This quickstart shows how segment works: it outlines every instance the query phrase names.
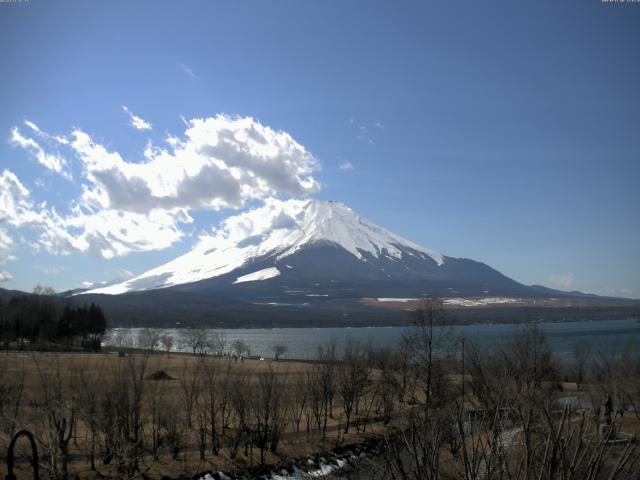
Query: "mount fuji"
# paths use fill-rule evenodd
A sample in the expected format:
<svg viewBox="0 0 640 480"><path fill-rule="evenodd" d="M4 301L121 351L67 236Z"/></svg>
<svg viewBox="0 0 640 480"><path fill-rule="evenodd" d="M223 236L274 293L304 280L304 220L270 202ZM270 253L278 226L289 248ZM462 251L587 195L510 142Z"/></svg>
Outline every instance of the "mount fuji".
<svg viewBox="0 0 640 480"><path fill-rule="evenodd" d="M367 220L342 203L313 200L271 200L264 206L227 219L213 234L203 237L193 250L165 264L122 282L91 290L85 293L114 295L132 292L169 288L223 292L230 297L245 299L254 295L256 300L319 296L336 297L365 297L399 295L444 295L452 292L459 295L522 294L527 288L484 264L471 260L448 257L403 238Z"/></svg>
<svg viewBox="0 0 640 480"><path fill-rule="evenodd" d="M589 301L595 297L577 292L568 293L537 286L527 286L509 278L487 265L470 259L449 257L405 239L367 220L342 203L329 201L268 199L263 206L228 218L209 234L202 236L193 250L167 263L129 279L75 294L76 301L95 301L103 306L117 324L162 324L199 323L228 326L376 324L406 322L407 312L424 297L441 297L447 306L470 312L494 305L507 320L512 310L534 305L539 309L546 300L546 306L561 307L558 314L565 318L568 304L552 304L563 299L579 299Z"/></svg>

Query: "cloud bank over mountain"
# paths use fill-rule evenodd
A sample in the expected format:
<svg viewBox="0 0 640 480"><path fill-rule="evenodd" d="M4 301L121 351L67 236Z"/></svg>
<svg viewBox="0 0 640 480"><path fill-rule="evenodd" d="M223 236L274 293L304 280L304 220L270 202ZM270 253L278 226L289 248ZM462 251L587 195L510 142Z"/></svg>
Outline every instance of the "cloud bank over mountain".
<svg viewBox="0 0 640 480"><path fill-rule="evenodd" d="M183 238L185 226L193 223L193 212L241 208L250 200L270 198L275 196L302 197L319 191L321 187L313 174L321 168L316 158L287 132L275 130L250 117L236 117L220 114L216 116L185 121L185 130L180 136L168 135L160 146L148 141L143 161L135 161L104 145L82 129L76 128L64 135L49 134L30 121L24 121L26 129L17 126L12 129L9 144L26 152L51 173L79 183L80 191L62 211L44 201L36 202L34 197L45 192L31 192L11 170L4 170L0 177L0 253L3 259L9 258L16 234L22 229L31 229L37 233L31 245L34 250L43 249L52 254L67 254L78 251L104 258L111 258L137 252L164 249ZM151 129L151 124L125 108L133 127L142 131ZM11 273L3 271L3 278L8 279Z"/></svg>

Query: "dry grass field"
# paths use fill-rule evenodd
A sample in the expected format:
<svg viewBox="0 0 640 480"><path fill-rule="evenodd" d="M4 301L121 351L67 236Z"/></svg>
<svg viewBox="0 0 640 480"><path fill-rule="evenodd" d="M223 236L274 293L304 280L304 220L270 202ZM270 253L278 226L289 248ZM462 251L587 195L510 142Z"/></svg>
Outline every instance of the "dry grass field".
<svg viewBox="0 0 640 480"><path fill-rule="evenodd" d="M319 349L317 361L310 363L135 351L91 353L4 352L0 354L0 475L7 475L4 457L11 435L23 428L35 434L40 454L41 478L191 478L200 472L221 470L235 476L254 474L297 461L298 465L346 446L377 439L384 446L359 474L382 478L378 467L385 466L385 478L423 479L428 478L458 479L497 478L521 480L543 471L556 472L547 478L631 479L640 462L637 433L640 428L640 364L631 351L613 358L600 358L589 371L565 370L566 383L562 383L559 367L537 329L514 337L510 347L500 352L468 352L464 376L456 356L436 358L438 339L429 327L416 330L403 349L378 351L353 342L338 356L334 345ZM25 454L26 441L21 440L18 450L18 478L32 478ZM614 437L602 432L609 423L616 427Z"/></svg>
<svg viewBox="0 0 640 480"><path fill-rule="evenodd" d="M345 415L335 391L330 401L331 407L325 423L323 405L310 406L313 388L318 374L318 365L300 362L206 357L175 353L168 354L128 353L122 357L115 353L70 353L11 352L0 354L0 381L3 385L2 431L0 435L0 476L7 475L5 459L10 433L25 428L34 433L38 441L42 472L50 473L55 468L47 457L62 454L56 438L69 435L67 450L69 475L90 478L103 476L118 477L121 466L114 460L105 465L104 459L109 451L110 422L123 422L127 437L135 436L130 413L123 418L114 417L114 400L121 400L119 408L139 410L137 474L152 477L190 475L207 470L237 472L255 468L262 463L273 465L290 458L301 458L345 444L360 442L383 427L373 387L379 375L372 370L351 419L352 427L345 433ZM245 453L243 445L247 440L238 433L239 424L245 424L255 434L261 415L278 415L280 431L276 454L269 447L261 456L255 440ZM18 478L31 478L24 454L27 441L18 442ZM211 451L211 401L214 405L217 453ZM261 410L260 401L278 403ZM94 468L89 464L92 450L94 458ZM68 423L66 432L59 422ZM126 458L127 453L113 452Z"/></svg>

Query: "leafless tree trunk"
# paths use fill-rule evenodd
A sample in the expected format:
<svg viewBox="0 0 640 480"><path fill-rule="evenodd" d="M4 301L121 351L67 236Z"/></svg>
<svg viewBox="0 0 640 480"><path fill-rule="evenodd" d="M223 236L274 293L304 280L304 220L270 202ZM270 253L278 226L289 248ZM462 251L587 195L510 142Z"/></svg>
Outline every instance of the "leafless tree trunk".
<svg viewBox="0 0 640 480"><path fill-rule="evenodd" d="M321 345L318 350L318 378L322 393L323 411L322 434L323 438L326 437L327 426L328 418L332 418L333 405L333 401L335 393L335 376L337 357L336 340L331 340L325 345Z"/></svg>
<svg viewBox="0 0 640 480"><path fill-rule="evenodd" d="M288 350L288 346L285 344L281 343L277 343L273 345L272 349L274 356L275 361L279 361L280 357L285 354Z"/></svg>
<svg viewBox="0 0 640 480"><path fill-rule="evenodd" d="M161 330L152 328L144 328L138 331L137 345L138 347L149 351L153 353L159 348L161 341L162 335Z"/></svg>
<svg viewBox="0 0 640 480"><path fill-rule="evenodd" d="M96 471L95 461L96 451L100 429L99 416L99 399L101 387L101 383L105 373L104 369L96 366L96 368L81 371L79 377L79 403L80 407L79 416L88 431L89 453L90 467L92 471Z"/></svg>
<svg viewBox="0 0 640 480"><path fill-rule="evenodd" d="M230 454L232 459L236 457L239 448L243 443L245 447L245 455L248 456L249 438L250 429L249 426L250 404L249 379L244 376L235 376L231 383L230 399L234 415L234 431L230 449Z"/></svg>
<svg viewBox="0 0 640 480"><path fill-rule="evenodd" d="M217 420L219 403L225 394L219 392L221 382L218 376L218 367L217 363L221 361L211 357L204 365L204 393L205 407L208 417L208 428L211 444L211 453L218 456L219 450L218 424Z"/></svg>
<svg viewBox="0 0 640 480"><path fill-rule="evenodd" d="M370 373L370 368L369 363L359 342L349 339L346 343L342 359L337 366L336 370L337 376L337 392L342 402L342 406L346 421L344 433L348 433L351 419L354 411L358 414L360 400L367 385Z"/></svg>
<svg viewBox="0 0 640 480"><path fill-rule="evenodd" d="M291 388L291 410L295 426L295 431L297 435L300 431L300 424L305 411L307 410L308 400L308 393L307 376L303 374L297 374Z"/></svg>
<svg viewBox="0 0 640 480"><path fill-rule="evenodd" d="M48 360L46 366L39 362L34 355L33 359L38 373L39 387L38 395L34 400L34 405L42 417L43 438L50 454L51 474L53 478L65 480L69 478L68 466L69 462L69 445L75 430L79 406L78 396L79 386L77 370L63 371L58 355L52 355Z"/></svg>
<svg viewBox="0 0 640 480"><path fill-rule="evenodd" d="M179 380L181 391L181 397L184 410L186 427L190 429L192 426L192 413L195 402L200 392L202 371L202 365L199 361L193 366L189 365L192 363L185 360L179 376Z"/></svg>
<svg viewBox="0 0 640 480"><path fill-rule="evenodd" d="M208 330L201 328L185 328L181 330L182 344L187 348L193 352L193 355L202 355L206 354L209 344Z"/></svg>
<svg viewBox="0 0 640 480"><path fill-rule="evenodd" d="M12 376L8 370L8 357L0 357L0 417L2 432L10 439L22 426L23 411L21 408L27 369L25 364L24 357L21 361L22 365Z"/></svg>

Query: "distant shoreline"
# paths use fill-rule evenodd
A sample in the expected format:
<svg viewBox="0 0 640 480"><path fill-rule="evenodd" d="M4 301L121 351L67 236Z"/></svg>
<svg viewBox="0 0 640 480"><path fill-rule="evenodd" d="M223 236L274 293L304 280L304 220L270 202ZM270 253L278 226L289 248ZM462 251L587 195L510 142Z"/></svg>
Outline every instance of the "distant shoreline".
<svg viewBox="0 0 640 480"><path fill-rule="evenodd" d="M330 329L359 329L361 330L375 328L409 328L416 324L409 322L401 324L344 325L331 325L315 326L303 325L281 326L263 327L265 326L211 326L203 325L196 327L213 330L256 330L317 329L321 330ZM615 318L610 317L602 318L593 318L554 320L545 319L529 321L495 322L472 322L460 323L452 322L440 324L434 326L442 326L457 327L477 325L477 326L508 325L549 324L574 323L609 321L633 321L640 322L640 315L636 316ZM127 326L118 326L108 327L106 331L124 329L139 330L147 328L151 328L173 330L178 330L193 327L180 325L172 326L161 326L157 327L129 325Z"/></svg>
<svg viewBox="0 0 640 480"><path fill-rule="evenodd" d="M444 311L451 325L552 323L635 319L640 320L640 306L610 307L564 307L560 308L544 307L523 307L501 306L496 308L489 307L473 308L445 308ZM371 321L366 318L368 312L349 312L350 319L341 318L334 320L330 312L322 311L324 319L311 318L305 321L305 314L301 312L299 321L284 320L259 323L234 319L223 321L217 319L213 322L190 322L186 321L171 325L166 323L153 324L133 322L129 323L115 322L107 328L182 328L194 326L209 328L232 329L316 328L360 328L383 327L406 327L412 325L411 312L379 308L375 320Z"/></svg>

